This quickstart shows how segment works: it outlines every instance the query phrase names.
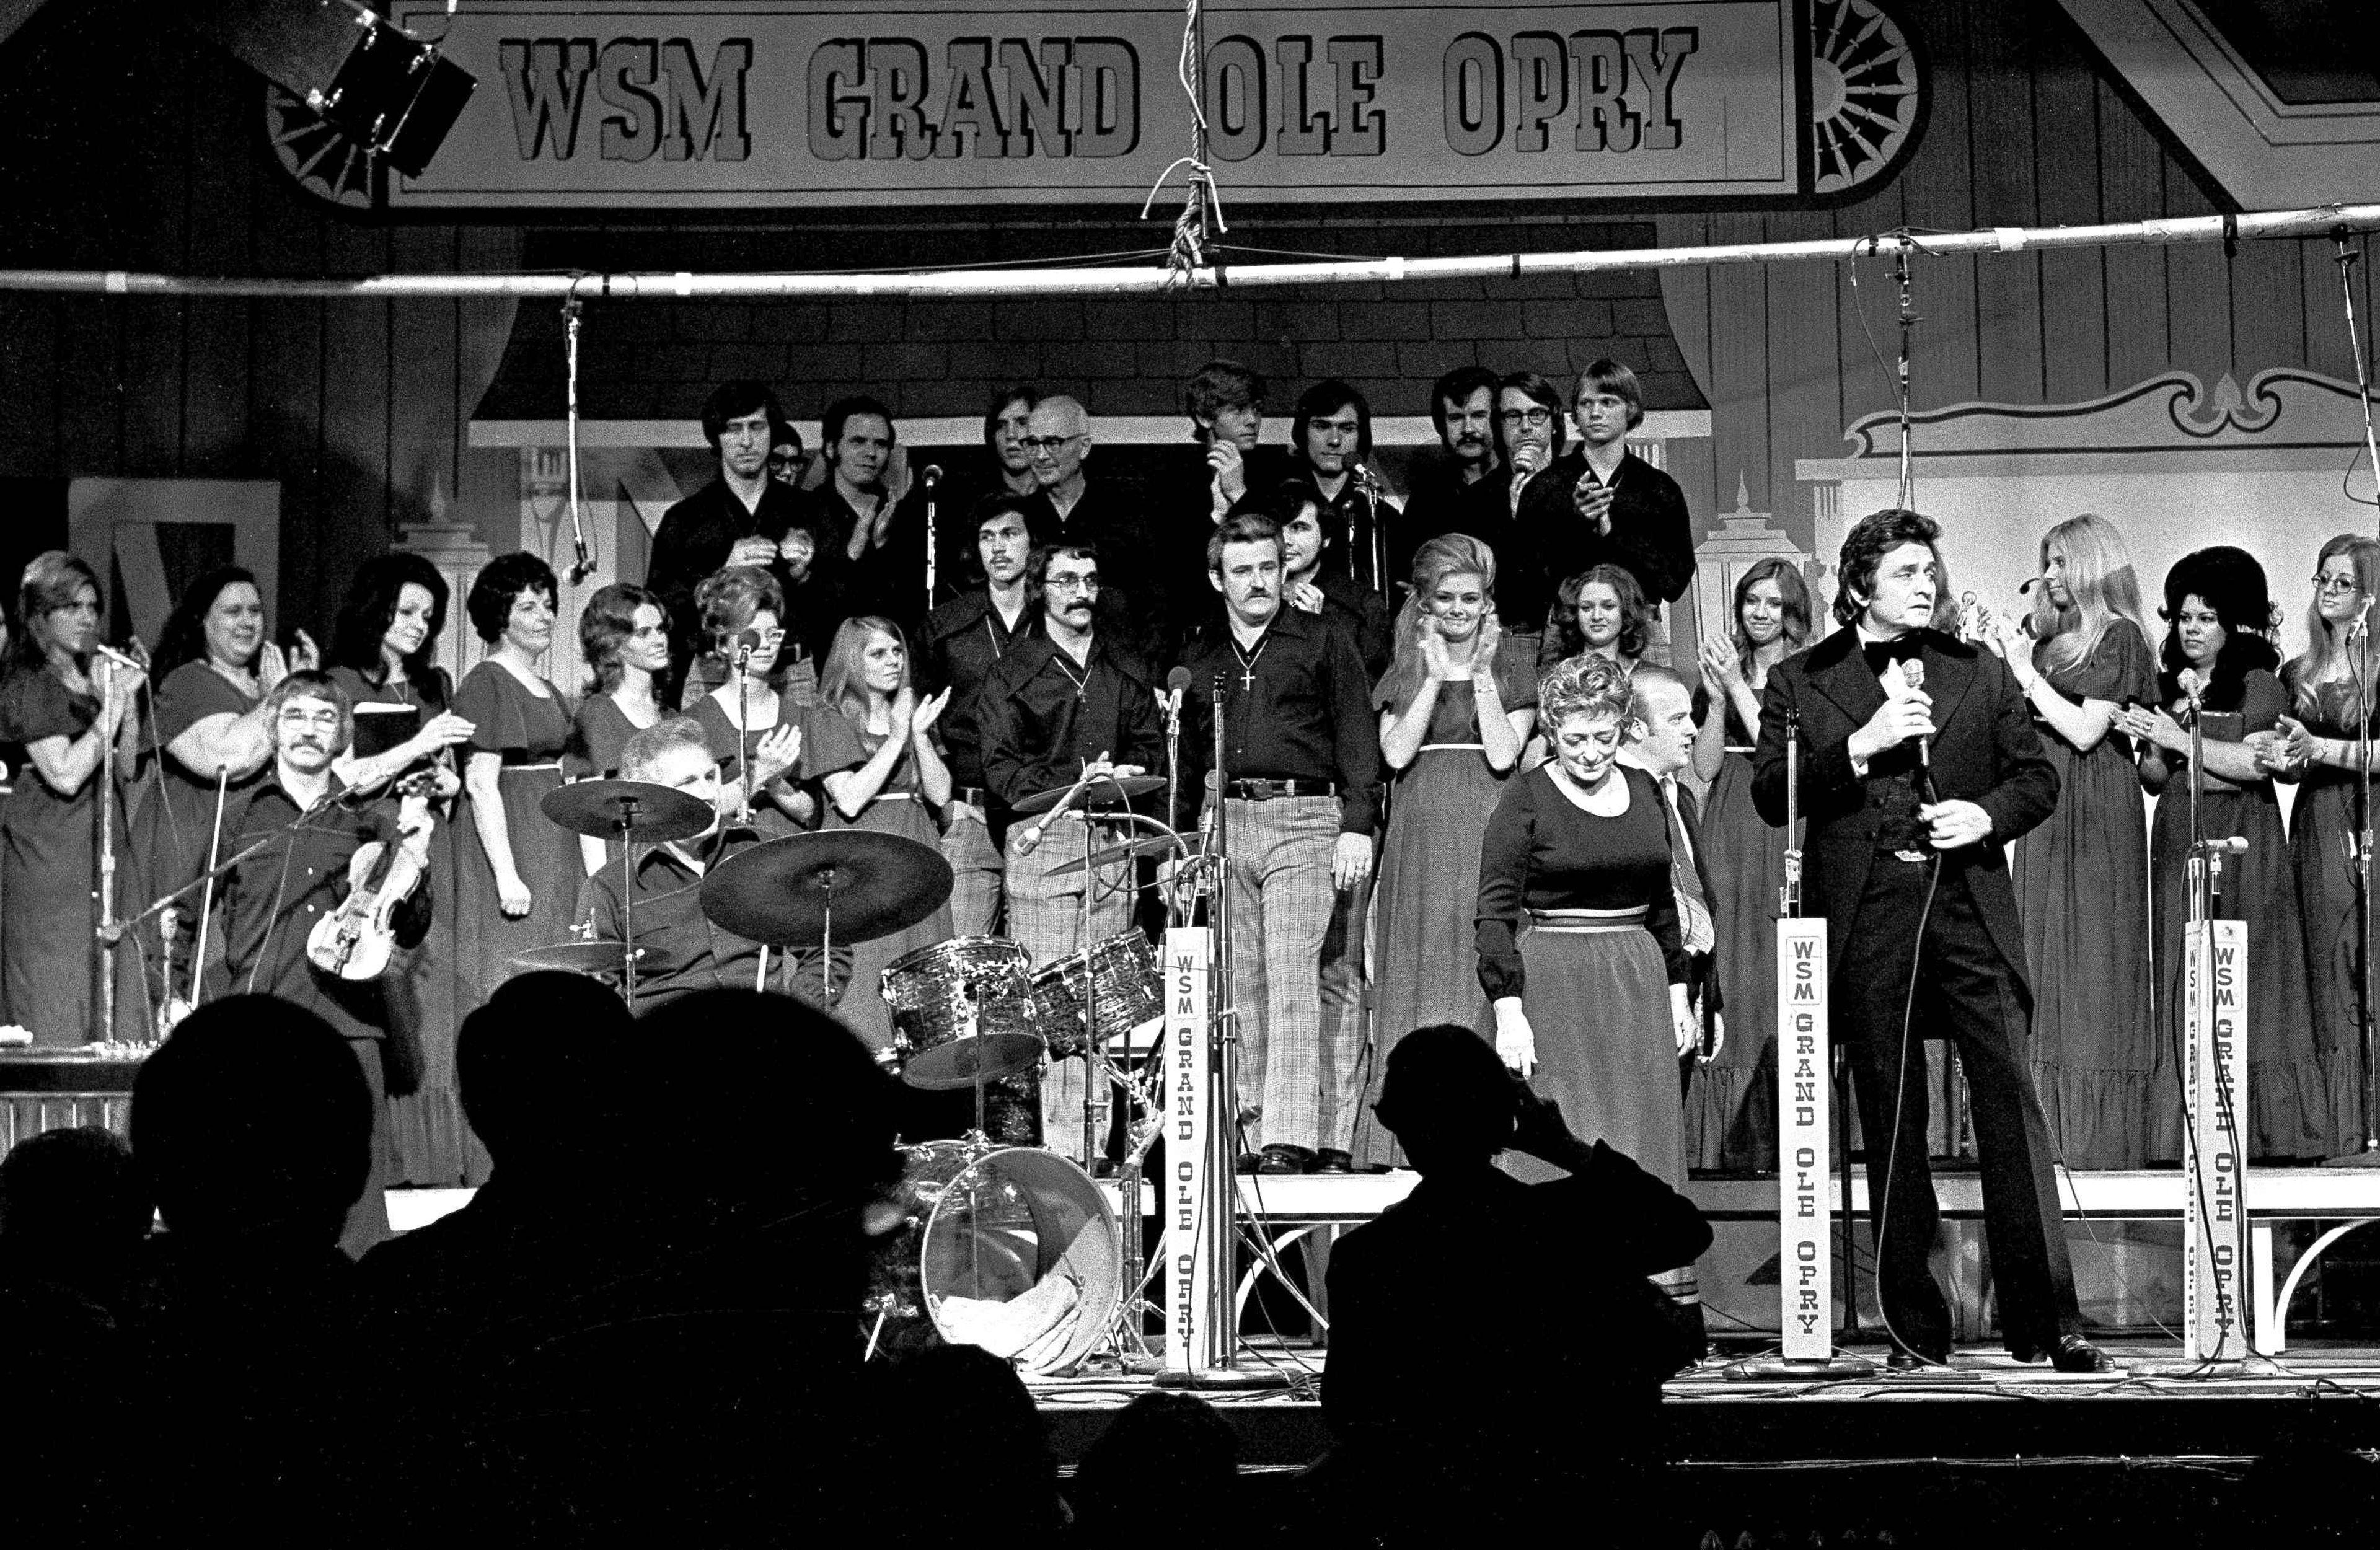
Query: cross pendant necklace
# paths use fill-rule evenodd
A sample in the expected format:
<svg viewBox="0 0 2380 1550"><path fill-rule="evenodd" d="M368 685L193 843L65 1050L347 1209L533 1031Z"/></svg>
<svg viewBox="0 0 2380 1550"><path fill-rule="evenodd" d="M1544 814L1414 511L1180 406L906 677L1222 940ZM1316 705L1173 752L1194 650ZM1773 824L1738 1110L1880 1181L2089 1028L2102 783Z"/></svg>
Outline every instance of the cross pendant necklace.
<svg viewBox="0 0 2380 1550"><path fill-rule="evenodd" d="M1235 637L1232 642L1232 649L1244 663L1241 679L1244 694L1253 692L1253 671L1257 661L1269 643L1269 632L1257 644L1253 652L1243 652Z"/></svg>
<svg viewBox="0 0 2380 1550"><path fill-rule="evenodd" d="M1071 667L1067 665L1064 653L1062 648L1052 659L1060 666L1062 671L1074 684L1077 700L1085 700L1087 696L1088 667L1081 676L1077 677Z"/></svg>

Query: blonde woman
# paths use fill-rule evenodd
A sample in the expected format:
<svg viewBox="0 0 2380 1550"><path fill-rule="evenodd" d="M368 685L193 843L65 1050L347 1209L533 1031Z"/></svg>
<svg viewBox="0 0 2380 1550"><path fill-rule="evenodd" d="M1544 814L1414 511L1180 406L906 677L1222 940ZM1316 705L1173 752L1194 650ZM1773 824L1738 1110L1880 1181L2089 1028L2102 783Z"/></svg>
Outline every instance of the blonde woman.
<svg viewBox="0 0 2380 1550"><path fill-rule="evenodd" d="M1751 755L1760 730L1761 700L1770 669L1811 642L1813 617L1809 590L1796 563L1770 557L1751 565L1735 585L1728 639L1701 643L1693 769L1709 789L1703 808L1703 854L1709 871L1716 963L1730 1032L1715 1059L1689 1072L1686 1105L1686 1147L1690 1167L1763 1171L1775 1169L1775 926L1789 837L1762 819L1753 805Z"/></svg>
<svg viewBox="0 0 2380 1550"><path fill-rule="evenodd" d="M1501 636L1494 611L1496 560L1488 546L1465 534L1448 534L1423 544L1413 560L1411 590L1393 627L1394 658L1373 696L1392 795L1376 898L1376 1047L1367 1074L1374 1097L1395 1041L1415 1028L1451 1022L1477 1027L1487 1016L1487 998L1476 983L1470 936L1481 839L1498 795L1516 768L1536 717L1531 642ZM1358 1113L1355 1167L1405 1165L1392 1134L1366 1122L1369 1100Z"/></svg>
<svg viewBox="0 0 2380 1550"><path fill-rule="evenodd" d="M1999 615L1983 643L2007 661L2030 705L2040 742L2059 776L2059 801L2049 818L2017 842L2014 874L2034 1003L2032 1064L2035 1088L2065 1161L2074 1168L2140 1168L2150 1158L2155 1055L2150 988L2146 805L2133 766L2131 740L2115 730L2114 720L2126 702L2156 703L2156 660L2148 639L2137 578L2122 532L2106 517L2084 514L2054 527L2041 541L2032 612L2023 622Z"/></svg>

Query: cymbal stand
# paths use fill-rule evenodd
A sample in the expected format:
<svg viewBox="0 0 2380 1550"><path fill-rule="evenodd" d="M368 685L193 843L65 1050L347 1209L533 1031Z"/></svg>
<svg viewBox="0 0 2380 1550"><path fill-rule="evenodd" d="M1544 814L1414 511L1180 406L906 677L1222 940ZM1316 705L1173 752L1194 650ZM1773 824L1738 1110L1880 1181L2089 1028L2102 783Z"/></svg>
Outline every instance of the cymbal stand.
<svg viewBox="0 0 2380 1550"><path fill-rule="evenodd" d="M637 826L638 800L632 793L621 797L621 815L612 825L619 836L622 852L621 902L623 979L624 1001L629 1012L634 1013L637 995L637 948L633 924L634 835Z"/></svg>
<svg viewBox="0 0 2380 1550"><path fill-rule="evenodd" d="M970 977L963 981L962 989L967 1004L964 1039L970 1041L974 1125L967 1139L973 1143L989 1144L985 1065L979 1038L981 999L984 987L991 981L979 977Z"/></svg>

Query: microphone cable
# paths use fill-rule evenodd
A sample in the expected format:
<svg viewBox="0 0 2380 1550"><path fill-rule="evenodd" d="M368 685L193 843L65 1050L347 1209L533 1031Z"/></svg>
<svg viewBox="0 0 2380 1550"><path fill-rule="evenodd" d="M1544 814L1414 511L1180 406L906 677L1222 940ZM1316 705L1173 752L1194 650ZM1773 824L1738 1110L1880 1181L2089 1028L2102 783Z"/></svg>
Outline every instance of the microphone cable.
<svg viewBox="0 0 2380 1550"><path fill-rule="evenodd" d="M1928 880L1912 943L1900 1029L1894 1100L1882 1195L1876 1206L1876 1229L1873 1260L1877 1284L1878 1308L1888 1335L1893 1343L1932 1367L1949 1365L1915 1350L1901 1336L1893 1323L1888 1291L1886 1249L1888 1236L1889 1214L1909 1076L1909 1052L1913 1024L1913 1006L1924 958L1925 936L1941 876L1944 856L1937 849L1928 861ZM1932 793L1929 776L1922 783L1923 791ZM1856 1298L1855 1281L1851 1292Z"/></svg>

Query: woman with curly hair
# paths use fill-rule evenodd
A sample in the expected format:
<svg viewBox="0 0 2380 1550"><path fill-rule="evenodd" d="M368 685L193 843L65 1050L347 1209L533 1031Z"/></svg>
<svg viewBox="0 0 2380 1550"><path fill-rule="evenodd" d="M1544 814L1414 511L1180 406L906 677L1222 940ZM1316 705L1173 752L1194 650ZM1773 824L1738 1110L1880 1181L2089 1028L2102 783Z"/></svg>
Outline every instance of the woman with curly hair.
<svg viewBox="0 0 2380 1550"><path fill-rule="evenodd" d="M1538 685L1538 717L1552 754L1548 763L1506 783L1483 837L1475 926L1478 979L1493 1008L1484 1023L1504 1061L1541 1096L1556 1101L1574 1134L1608 1143L1675 1188L1685 1181L1683 1135L1678 1101L1678 1060L1694 1047L1699 1030L1687 996L1690 964L1680 927L1666 806L1652 776L1619 761L1632 698L1628 677L1613 663L1592 651L1551 670ZM1506 1166L1524 1177L1554 1177L1553 1171L1508 1154Z"/></svg>
<svg viewBox="0 0 2380 1550"><path fill-rule="evenodd" d="M1655 618L1639 584L1631 573L1616 565L1600 564L1563 581L1548 616L1539 657L1541 669L1590 652L1616 663L1624 672L1633 669L1645 654Z"/></svg>
<svg viewBox="0 0 2380 1550"><path fill-rule="evenodd" d="M2186 868L2191 835L2190 779L2196 778L2202 832L2208 837L2243 836L2247 852L2225 859L2218 915L2247 922L2256 1037L2251 1040L2246 1142L2252 1157L2317 1159L2341 1151L2345 1139L2335 1133L2326 1072L2313 1044L2312 1008L2303 974L2305 936L2271 769L2262 759L2289 701L2276 674L2280 657L2268 636L2277 620L2262 566L2243 550L2219 545L2185 555L2167 575L2162 615L2168 623L2155 707L2119 711L2117 727L2140 742L2139 778L2147 791L2169 797L2157 803L2150 840L2158 1027L2157 1071L2151 1087L2153 1157L2175 1161L2184 1157L2182 1094L2189 1047L2182 1008ZM2204 720L2204 770L2192 772L2189 759L2193 696Z"/></svg>
<svg viewBox="0 0 2380 1550"><path fill-rule="evenodd" d="M1776 1168L1775 1072L1775 926L1789 838L1760 817L1753 804L1751 755L1760 730L1761 699L1770 668L1811 643L1814 618L1808 587L1797 563L1774 556L1749 566L1734 587L1728 640L1702 642L1694 709L1699 725L1692 755L1694 772L1709 786L1703 810L1703 854L1709 870L1717 970L1727 1011L1728 1036L1714 1060L1694 1066L1688 1078L1685 1126L1690 1167L1769 1172Z"/></svg>
<svg viewBox="0 0 2380 1550"><path fill-rule="evenodd" d="M746 765L750 767L749 796L751 819L763 834L775 838L814 827L819 813L814 793L802 783L826 773L812 729L820 707L800 705L787 689L781 670L788 644L783 587L771 572L754 566L730 566L705 579L696 590L696 604L702 636L713 647L712 655L731 665L725 679L685 708L703 728L722 768L722 781L744 795ZM740 654L745 667L740 674L732 670ZM751 636L747 652L737 642Z"/></svg>
<svg viewBox="0 0 2380 1550"><path fill-rule="evenodd" d="M1366 1077L1375 1097L1394 1043L1415 1028L1451 1022L1477 1027L1488 1015L1486 998L1477 987L1468 931L1476 897L1477 862L1488 817L1514 769L1534 726L1536 692L1530 642L1502 636L1494 612L1496 559L1487 544L1459 532L1431 539L1414 555L1410 591L1394 624L1394 660L1372 696L1392 793L1376 898L1375 1050ZM1355 1167L1407 1166L1394 1135L1368 1122L1369 1103L1358 1112Z"/></svg>
<svg viewBox="0 0 2380 1550"><path fill-rule="evenodd" d="M575 836L544 817L540 804L562 781L561 762L572 723L562 695L537 666L552 642L558 586L550 566L532 554L517 552L494 558L474 579L466 606L475 632L491 648L456 688L452 709L474 725L464 776L473 842L460 842L457 888L458 1012L468 1012L516 971L510 960L524 950L561 940L573 921L582 867Z"/></svg>
<svg viewBox="0 0 2380 1550"><path fill-rule="evenodd" d="M582 657L592 684L577 707L562 764L568 780L607 779L617 775L625 745L636 733L657 723L664 715L658 686L669 670L671 614L657 594L635 584L613 583L599 589L583 608L578 628ZM583 864L590 875L619 854L615 844L583 834L578 842Z"/></svg>

